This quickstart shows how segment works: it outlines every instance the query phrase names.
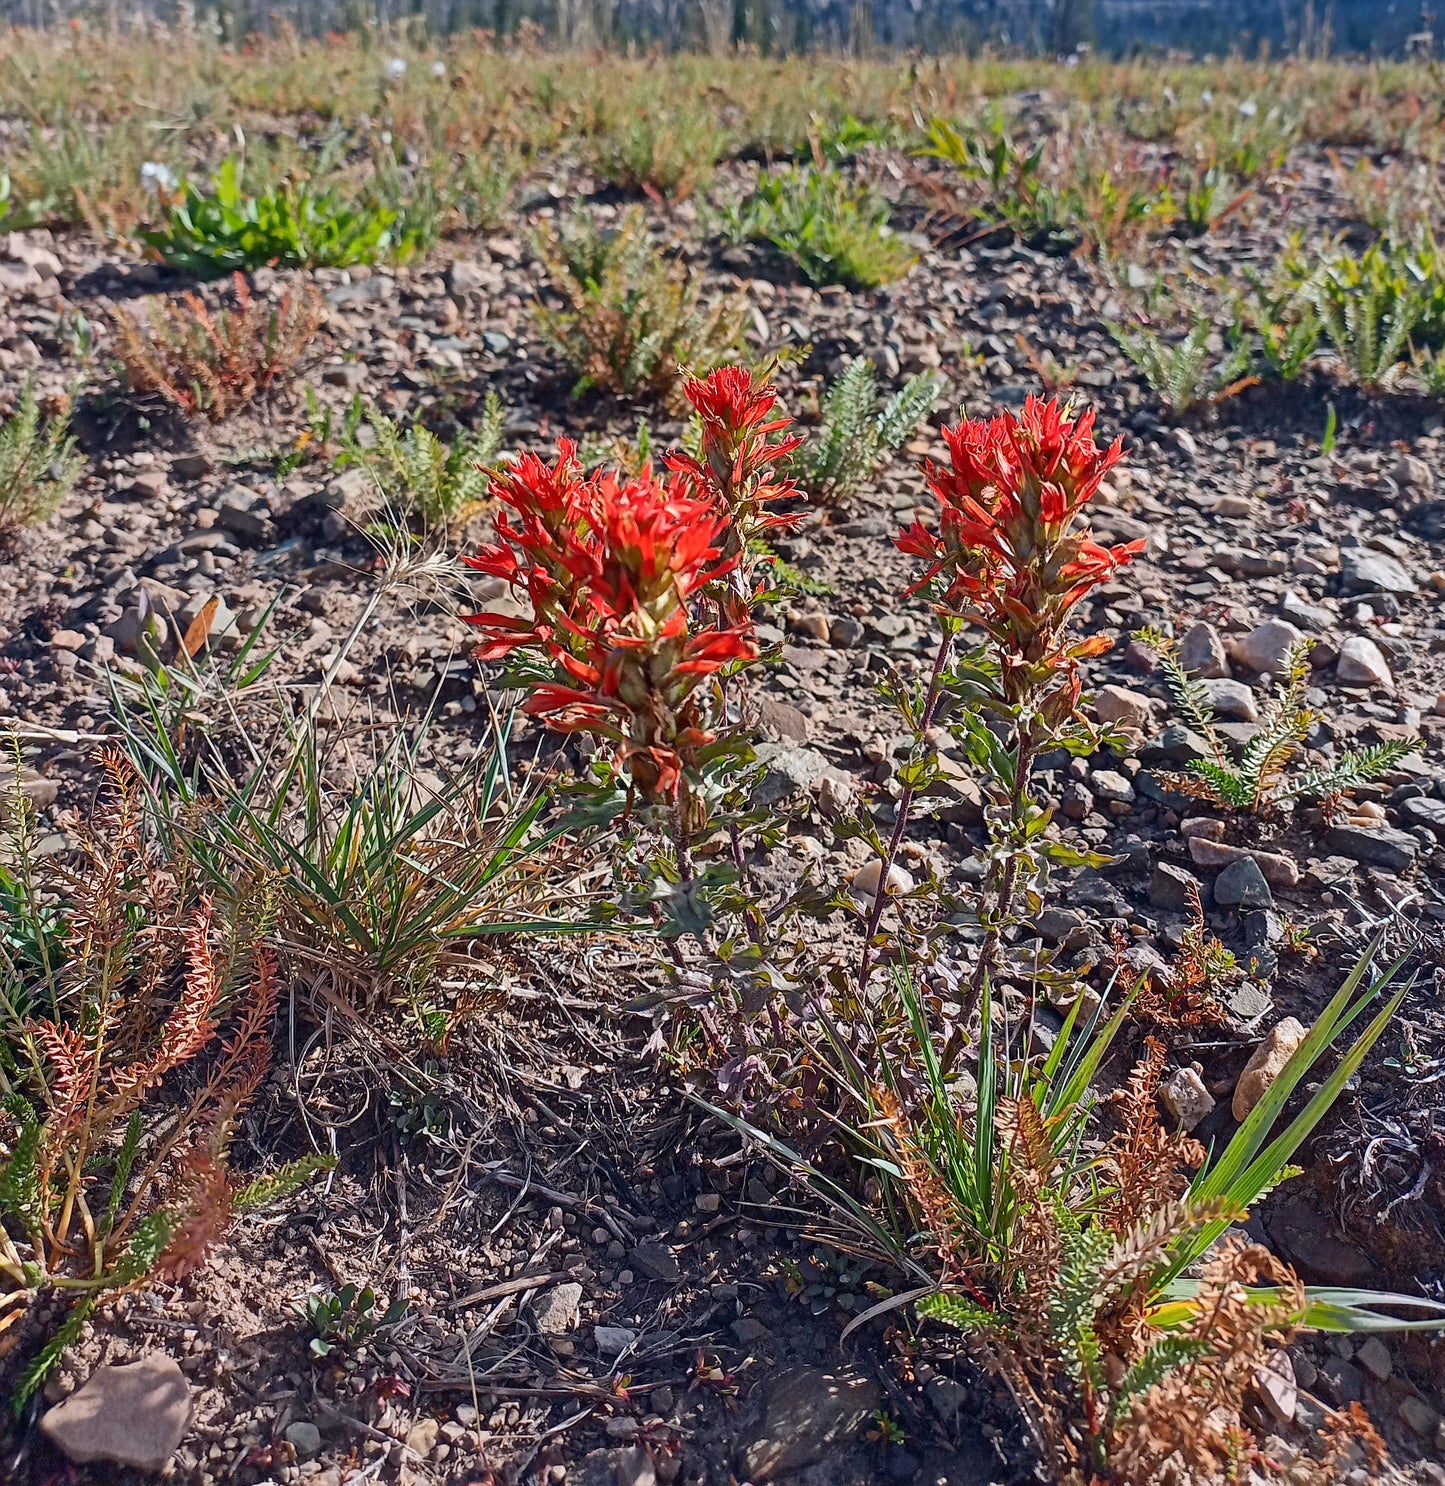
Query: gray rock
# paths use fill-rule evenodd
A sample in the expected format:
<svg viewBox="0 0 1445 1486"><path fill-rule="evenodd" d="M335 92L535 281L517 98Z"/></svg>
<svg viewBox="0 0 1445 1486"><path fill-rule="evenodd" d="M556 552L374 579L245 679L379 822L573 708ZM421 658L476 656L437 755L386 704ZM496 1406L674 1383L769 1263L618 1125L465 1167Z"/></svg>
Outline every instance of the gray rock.
<svg viewBox="0 0 1445 1486"><path fill-rule="evenodd" d="M1331 610L1322 606L1308 603L1288 589L1281 595L1278 605L1280 614L1294 625L1319 632L1327 632L1333 628L1337 617Z"/></svg>
<svg viewBox="0 0 1445 1486"><path fill-rule="evenodd" d="M1238 681L1225 678L1204 679L1201 684L1208 695L1217 714L1222 718L1248 722L1257 721L1258 709L1254 694L1249 687Z"/></svg>
<svg viewBox="0 0 1445 1486"><path fill-rule="evenodd" d="M1194 731L1180 724L1174 724L1163 729L1158 738L1146 744L1140 751L1140 761L1146 765L1169 764L1181 764L1212 756L1207 740Z"/></svg>
<svg viewBox="0 0 1445 1486"><path fill-rule="evenodd" d="M1199 890L1200 885L1190 872L1170 862L1160 862L1154 867L1149 889L1149 902L1152 907L1172 911L1185 912L1191 905L1190 887Z"/></svg>
<svg viewBox="0 0 1445 1486"><path fill-rule="evenodd" d="M1368 637L1355 635L1347 638L1341 643L1336 668L1336 676L1342 684L1368 686L1374 688L1389 688L1393 683L1393 677L1387 661L1379 647Z"/></svg>
<svg viewBox="0 0 1445 1486"><path fill-rule="evenodd" d="M594 1340L599 1353L605 1356L619 1356L637 1340L637 1332L629 1328L599 1324L593 1327Z"/></svg>
<svg viewBox="0 0 1445 1486"><path fill-rule="evenodd" d="M1428 797L1418 797L1403 801L1399 807L1400 817L1412 826L1422 827L1430 831L1438 838L1445 839L1445 801Z"/></svg>
<svg viewBox="0 0 1445 1486"><path fill-rule="evenodd" d="M1090 777L1090 785L1095 796L1106 801L1113 801L1123 803L1133 803L1137 797L1133 784L1121 773L1110 770L1094 770Z"/></svg>
<svg viewBox="0 0 1445 1486"><path fill-rule="evenodd" d="M1271 908L1274 902L1271 890L1258 863L1251 857L1246 856L1237 860L1221 871L1215 880L1213 889L1215 902L1222 906L1256 909Z"/></svg>
<svg viewBox="0 0 1445 1486"><path fill-rule="evenodd" d="M616 1486L655 1486L657 1478L655 1465L645 1449L638 1445L625 1447L619 1454L614 1468Z"/></svg>
<svg viewBox="0 0 1445 1486"><path fill-rule="evenodd" d="M1151 718L1151 701L1146 695L1117 685L1107 685L1100 687L1095 697L1095 712L1101 722L1136 728L1147 727Z"/></svg>
<svg viewBox="0 0 1445 1486"><path fill-rule="evenodd" d="M1386 554L1360 549L1354 549L1344 553L1341 571L1341 588L1344 593L1388 593L1398 595L1408 595L1418 591L1418 584L1412 575L1397 559Z"/></svg>
<svg viewBox="0 0 1445 1486"><path fill-rule="evenodd" d="M754 796L755 802L763 805L774 804L790 797L811 791L830 768L830 761L820 753L810 748L763 743L756 748L757 759L766 769Z"/></svg>
<svg viewBox="0 0 1445 1486"><path fill-rule="evenodd" d="M832 620L828 634L829 643L836 649L852 649L859 645L863 639L864 627L858 619L852 616L842 616Z"/></svg>
<svg viewBox="0 0 1445 1486"><path fill-rule="evenodd" d="M1186 632L1180 643L1178 658L1184 669L1201 678L1227 678L1230 674L1227 653L1217 632L1209 625L1201 622L1194 625Z"/></svg>
<svg viewBox="0 0 1445 1486"><path fill-rule="evenodd" d="M581 1284L571 1282L558 1285L545 1292L533 1306L533 1319L538 1332L544 1335L563 1335L576 1324L583 1291Z"/></svg>
<svg viewBox="0 0 1445 1486"><path fill-rule="evenodd" d="M672 1250L664 1244L653 1240L647 1240L636 1245L630 1255L630 1261L634 1267L649 1278L666 1283L675 1283L680 1277L680 1267L676 1256Z"/></svg>
<svg viewBox="0 0 1445 1486"><path fill-rule="evenodd" d="M762 1421L738 1450L737 1461L741 1476L755 1482L768 1481L813 1464L851 1440L882 1403L878 1387L866 1376L801 1367L779 1375L770 1386Z"/></svg>
<svg viewBox="0 0 1445 1486"><path fill-rule="evenodd" d="M192 1407L189 1383L176 1362L162 1353L153 1353L131 1364L100 1366L81 1388L43 1415L39 1429L70 1461L80 1464L102 1461L147 1472L160 1472L169 1460L190 1426Z"/></svg>
<svg viewBox="0 0 1445 1486"><path fill-rule="evenodd" d="M1264 622L1236 640L1231 647L1232 658L1252 672L1278 675L1283 673L1289 654L1305 637L1293 624L1281 619L1272 619Z"/></svg>
<svg viewBox="0 0 1445 1486"><path fill-rule="evenodd" d="M1331 827L1325 839L1328 849L1359 862L1391 871L1402 871L1413 865L1421 849L1419 842L1409 833L1387 826L1369 828L1344 823Z"/></svg>
<svg viewBox="0 0 1445 1486"><path fill-rule="evenodd" d="M1217 1103L1206 1088L1200 1075L1193 1067L1186 1066L1174 1070L1159 1087L1159 1097L1166 1110L1184 1132L1192 1130L1213 1111Z"/></svg>
<svg viewBox="0 0 1445 1486"><path fill-rule="evenodd" d="M307 1421L298 1421L289 1425L284 1432L284 1437L295 1449L298 1459L304 1461L316 1458L322 1447L322 1438L319 1430L314 1423Z"/></svg>

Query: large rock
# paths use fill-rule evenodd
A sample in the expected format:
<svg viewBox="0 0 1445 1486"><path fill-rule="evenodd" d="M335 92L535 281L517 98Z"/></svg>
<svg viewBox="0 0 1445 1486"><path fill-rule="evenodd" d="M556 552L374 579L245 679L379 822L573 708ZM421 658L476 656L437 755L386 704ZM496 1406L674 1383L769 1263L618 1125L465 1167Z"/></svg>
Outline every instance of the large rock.
<svg viewBox="0 0 1445 1486"><path fill-rule="evenodd" d="M1258 717L1258 707L1254 694L1249 687L1238 681L1225 678L1206 679L1201 683L1217 715L1221 718L1253 723Z"/></svg>
<svg viewBox="0 0 1445 1486"><path fill-rule="evenodd" d="M1151 701L1145 694L1112 684L1101 687L1095 697L1095 712L1101 722L1142 729L1149 724L1151 717Z"/></svg>
<svg viewBox="0 0 1445 1486"><path fill-rule="evenodd" d="M560 1336L570 1330L576 1323L583 1291L582 1286L574 1281L553 1286L533 1304L533 1318L537 1331L544 1335Z"/></svg>
<svg viewBox="0 0 1445 1486"><path fill-rule="evenodd" d="M1292 624L1280 619L1270 619L1234 641L1231 650L1232 658L1252 672L1279 675L1284 672L1289 655L1304 639L1303 634Z"/></svg>
<svg viewBox="0 0 1445 1486"><path fill-rule="evenodd" d="M1237 1082L1232 1101L1232 1112L1236 1120L1243 1122L1257 1105L1307 1035L1305 1027L1295 1017L1287 1017L1275 1025L1251 1057Z"/></svg>
<svg viewBox="0 0 1445 1486"><path fill-rule="evenodd" d="M1403 801L1399 807L1400 816L1412 826L1424 827L1438 838L1445 839L1445 800L1428 797L1418 797Z"/></svg>
<svg viewBox="0 0 1445 1486"><path fill-rule="evenodd" d="M737 1462L742 1478L755 1482L769 1481L814 1464L849 1443L882 1403L878 1387L866 1376L801 1367L779 1375L771 1384L762 1420L738 1450Z"/></svg>
<svg viewBox="0 0 1445 1486"><path fill-rule="evenodd" d="M99 1366L81 1388L43 1415L40 1430L68 1459L77 1464L103 1462L151 1473L162 1471L191 1425L192 1407L189 1384L177 1363L165 1354L153 1353L132 1364Z"/></svg>
<svg viewBox="0 0 1445 1486"><path fill-rule="evenodd" d="M1252 858L1258 865L1265 879L1273 889L1289 890L1298 885L1300 874L1298 866L1290 857L1279 853L1241 848L1200 835L1191 835L1188 839L1188 847L1191 858L1196 865L1208 869L1220 870L1243 858Z"/></svg>
<svg viewBox="0 0 1445 1486"><path fill-rule="evenodd" d="M1180 643L1178 659L1184 669L1201 678L1219 678L1231 675L1224 645L1217 632L1208 624L1196 623L1185 634Z"/></svg>
<svg viewBox="0 0 1445 1486"><path fill-rule="evenodd" d="M1410 834L1385 825L1366 827L1343 823L1331 828L1326 837L1326 845L1329 850L1359 862L1392 871L1402 871L1413 865L1420 850L1420 843Z"/></svg>
<svg viewBox="0 0 1445 1486"><path fill-rule="evenodd" d="M1335 673L1342 684L1375 688L1390 688L1393 684L1393 676L1384 654L1374 642L1366 636L1349 636L1341 643Z"/></svg>
<svg viewBox="0 0 1445 1486"><path fill-rule="evenodd" d="M1265 909L1273 906L1273 895L1261 868L1253 857L1246 856L1236 860L1219 873L1213 888L1214 901L1221 906L1249 909Z"/></svg>
<svg viewBox="0 0 1445 1486"><path fill-rule="evenodd" d="M1419 587L1409 571L1396 559L1386 554L1356 548L1343 556L1341 572L1341 588L1346 593L1367 593L1382 592L1397 595L1414 594Z"/></svg>
<svg viewBox="0 0 1445 1486"><path fill-rule="evenodd" d="M775 804L794 796L807 793L816 787L831 767L829 759L815 750L805 747L763 743L756 748L757 759L764 767L763 778L754 793L754 803L766 805Z"/></svg>

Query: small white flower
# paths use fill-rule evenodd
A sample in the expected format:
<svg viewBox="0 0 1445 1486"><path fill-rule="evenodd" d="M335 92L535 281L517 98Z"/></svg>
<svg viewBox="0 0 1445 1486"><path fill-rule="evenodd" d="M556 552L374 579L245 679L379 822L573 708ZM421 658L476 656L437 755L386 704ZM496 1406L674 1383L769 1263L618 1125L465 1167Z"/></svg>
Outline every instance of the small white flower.
<svg viewBox="0 0 1445 1486"><path fill-rule="evenodd" d="M1252 99L1241 102L1238 106L1238 110L1241 115L1247 118L1252 118L1256 116L1258 111L1258 104Z"/></svg>
<svg viewBox="0 0 1445 1486"><path fill-rule="evenodd" d="M1201 100L1206 106L1212 104L1213 100L1213 95L1212 90L1204 90L1201 94Z"/></svg>
<svg viewBox="0 0 1445 1486"><path fill-rule="evenodd" d="M147 161L142 164L140 171L140 178L143 189L152 193L173 192L177 187L178 183L174 174L163 162Z"/></svg>
<svg viewBox="0 0 1445 1486"><path fill-rule="evenodd" d="M388 80L397 81L404 77L407 70L407 63L404 59L394 57L387 62L385 70Z"/></svg>
<svg viewBox="0 0 1445 1486"><path fill-rule="evenodd" d="M446 64L442 61L438 60L433 62L431 69L432 75L435 79L443 79L446 75Z"/></svg>
<svg viewBox="0 0 1445 1486"><path fill-rule="evenodd" d="M393 137L390 130L382 130L380 137L381 143L385 146L390 146L392 142Z"/></svg>

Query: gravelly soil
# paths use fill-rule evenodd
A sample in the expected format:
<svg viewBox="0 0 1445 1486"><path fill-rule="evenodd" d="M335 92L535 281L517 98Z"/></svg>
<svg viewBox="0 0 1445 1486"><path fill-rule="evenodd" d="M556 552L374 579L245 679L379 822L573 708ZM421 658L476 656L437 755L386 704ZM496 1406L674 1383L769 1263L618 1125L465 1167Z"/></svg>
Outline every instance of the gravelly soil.
<svg viewBox="0 0 1445 1486"><path fill-rule="evenodd" d="M611 948L517 963L514 1004L492 1024L465 1028L436 1084L443 1114L419 1134L356 1098L377 1072L344 1037L323 1054L296 1036L244 1135L267 1153L295 1153L297 1098L336 1114L344 1165L333 1181L239 1225L232 1248L181 1291L141 1295L102 1313L46 1392L60 1397L101 1361L161 1348L177 1357L198 1391L195 1424L173 1466L174 1480L726 1482L786 1366L840 1367L841 1295L888 1275L845 1274L776 1208L776 1179L683 1101L645 1047L650 1019L614 1014L647 974ZM1164 423L1106 331L1127 297L1093 264L990 239L922 253L907 279L874 295L805 288L762 252L707 243L688 204L648 211L722 292L747 287L758 347L811 346L779 372L787 402L804 416L848 357L873 356L886 385L933 367L951 383L938 417L1019 405L1045 352L1075 371L1072 389L1129 448L1096 513L1105 540L1148 539L1147 555L1097 593L1082 626L1117 639L1085 685L1124 687L1143 752L1074 762L1044 775L1070 836L1119 854L1118 866L1068 883L1038 929L1077 963L1104 963L1115 931L1141 966L1178 945L1186 875L1208 890L1218 869L1179 828L1187 805L1157 778L1168 696L1132 632L1144 623L1207 624L1226 654L1273 616L1315 637L1316 754L1419 732L1424 752L1354 796L1366 811L1334 830L1312 815L1227 823L1228 840L1288 857L1275 905L1319 953L1291 955L1260 916L1211 907L1209 926L1260 973L1228 990L1229 1025L1168 1032L1174 1061L1195 1062L1218 1104L1196 1134L1227 1139L1230 1091L1257 1034L1282 1015L1316 1012L1377 920L1401 908L1432 937L1445 920L1445 521L1442 406L1419 397L1365 398L1319 367L1289 390L1257 387L1177 427ZM367 482L306 463L279 481L271 471L305 419L299 392L204 430L120 396L105 367L106 307L186 287L181 278L110 256L87 241L29 233L11 252L46 247L61 267L0 304L0 397L33 374L43 396L73 391L89 468L64 510L18 542L0 591L0 715L22 738L28 789L58 850L94 791L93 743L107 728L106 666L130 663L125 618L139 586L186 622L215 593L245 629L280 595L269 622L275 674L300 687L320 680L368 595ZM807 868L836 881L863 859L830 825L840 800L888 801L902 737L872 688L886 665L915 670L932 656L927 609L899 596L911 571L889 540L927 494L916 463L942 448L929 429L842 506L813 513L780 551L825 593L764 617L782 658L759 691L763 731L795 809L789 841L754 864L764 886L781 889ZM509 449L579 432L600 449L646 414L658 444L681 432L664 414L568 395L569 378L536 338L529 310L542 281L518 231L448 244L428 262L395 272L318 272L328 308L317 364L301 379L338 409L355 393L447 432L470 423L489 390L505 399ZM1310 1280L1441 1291L1440 1074L1445 1041L1430 951L1394 1032L1289 1185L1253 1221ZM907 1440L839 1445L788 1481L1006 1481L1022 1470L1017 1425L992 1386L948 1355L907 1356L876 1322L845 1349ZM336 676L332 712L386 726L436 705L439 765L477 748L489 679L468 656L466 627L443 605L389 597ZM1296 1347L1300 1381L1331 1405L1362 1396L1415 1479L1444 1479L1445 1350L1413 1336L1364 1349L1345 1341ZM1268 260L1291 228L1344 226L1324 161L1302 154L1246 212L1176 253L1198 273ZM345 1366L311 1363L290 1299L352 1280L413 1297L404 1327ZM911 831L904 863L968 894L984 840L977 793L961 766L938 815ZM19 1480L69 1479L23 1427L5 1466ZM1371 683L1341 680L1338 657L1352 636L1371 640L1385 669ZM1234 658L1236 738L1243 743L1264 682ZM533 219L588 182L566 171L522 212ZM98 329L102 349L86 364L71 354L76 312ZM512 743L518 758L571 756L525 730ZM1338 410L1338 449L1320 451L1329 404Z"/></svg>

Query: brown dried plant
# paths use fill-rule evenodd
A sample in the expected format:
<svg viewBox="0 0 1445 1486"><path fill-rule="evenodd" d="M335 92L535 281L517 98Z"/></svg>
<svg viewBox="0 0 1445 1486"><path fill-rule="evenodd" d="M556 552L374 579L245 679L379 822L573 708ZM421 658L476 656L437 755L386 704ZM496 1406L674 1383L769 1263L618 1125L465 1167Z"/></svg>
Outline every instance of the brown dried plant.
<svg viewBox="0 0 1445 1486"><path fill-rule="evenodd" d="M209 900L146 838L139 782L121 754L105 753L106 794L79 839L75 865L38 878L22 840L14 927L0 947L0 1027L7 1055L0 1070L0 1289L5 1290L1 1332L26 1315L26 1304L55 1293L76 1301L65 1323L24 1370L18 1392L33 1391L100 1297L139 1286L152 1274L175 1280L201 1265L237 1211L295 1186L317 1163L296 1166L261 1184L238 1189L227 1167L227 1153L236 1119L267 1073L278 993L274 962L238 909L222 921Z"/></svg>
<svg viewBox="0 0 1445 1486"><path fill-rule="evenodd" d="M152 303L145 329L126 310L115 309L111 317L129 388L138 393L158 393L190 416L203 415L218 423L274 385L290 371L318 331L323 316L320 292L310 282L286 290L275 307L254 298L242 274L234 275L235 308L212 312L194 292L186 292L178 302Z"/></svg>

